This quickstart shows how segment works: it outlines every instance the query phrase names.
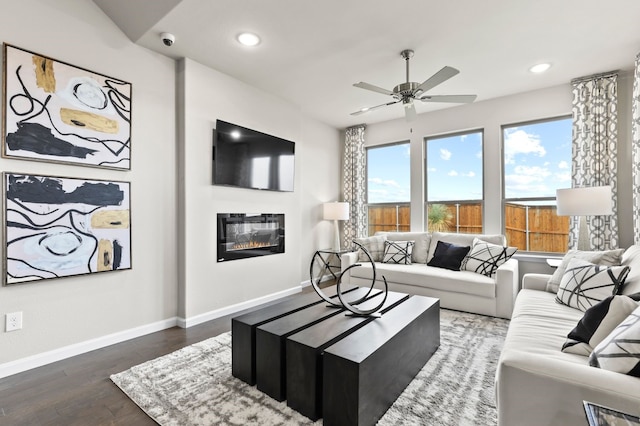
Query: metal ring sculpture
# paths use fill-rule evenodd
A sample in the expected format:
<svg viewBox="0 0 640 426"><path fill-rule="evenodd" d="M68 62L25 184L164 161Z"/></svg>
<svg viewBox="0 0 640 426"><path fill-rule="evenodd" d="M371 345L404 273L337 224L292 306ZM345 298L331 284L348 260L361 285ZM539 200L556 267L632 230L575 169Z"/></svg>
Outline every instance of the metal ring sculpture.
<svg viewBox="0 0 640 426"><path fill-rule="evenodd" d="M383 299L379 305L371 309L363 310L357 308L352 304L358 304L364 301L372 292L376 279L376 270L375 263L367 249L360 244L354 241L354 243L364 252L372 266L372 279L370 287L367 293L361 298L355 301L351 304L345 301L340 290L341 281L344 273L355 267L361 266L361 262L351 265L341 272L337 279L336 286L337 294L340 304L336 303L325 295L314 280L313 273L313 267L316 256L319 256L319 252L315 253L310 266L310 281L316 293L331 306L338 308L345 308L353 314L359 316L379 316L380 314L375 315L384 305L386 301L388 293L388 287L386 277L382 276L385 294Z"/></svg>

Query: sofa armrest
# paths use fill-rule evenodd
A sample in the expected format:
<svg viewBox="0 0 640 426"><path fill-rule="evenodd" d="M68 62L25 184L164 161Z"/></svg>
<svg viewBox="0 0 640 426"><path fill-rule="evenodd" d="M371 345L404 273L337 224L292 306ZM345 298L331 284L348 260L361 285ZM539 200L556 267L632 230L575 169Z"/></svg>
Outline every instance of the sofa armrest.
<svg viewBox="0 0 640 426"><path fill-rule="evenodd" d="M528 273L523 275L522 282L522 289L530 289L542 291L546 291L547 283L551 276L552 275L546 274L532 273Z"/></svg>
<svg viewBox="0 0 640 426"><path fill-rule="evenodd" d="M519 290L519 264L517 259L512 258L496 269L496 316L503 318L511 318L512 313L516 297Z"/></svg>
<svg viewBox="0 0 640 426"><path fill-rule="evenodd" d="M359 255L357 251L345 253L341 255L341 267L342 279L341 284L350 284L351 270L346 271L348 267L356 263L357 263Z"/></svg>
<svg viewBox="0 0 640 426"><path fill-rule="evenodd" d="M582 403L585 400L635 415L640 415L640 380L635 377L588 366L585 359L584 364L559 359L551 354L527 353L527 348L523 346L522 350L503 350L496 373L496 398L499 426L581 425L585 424L585 415Z"/></svg>

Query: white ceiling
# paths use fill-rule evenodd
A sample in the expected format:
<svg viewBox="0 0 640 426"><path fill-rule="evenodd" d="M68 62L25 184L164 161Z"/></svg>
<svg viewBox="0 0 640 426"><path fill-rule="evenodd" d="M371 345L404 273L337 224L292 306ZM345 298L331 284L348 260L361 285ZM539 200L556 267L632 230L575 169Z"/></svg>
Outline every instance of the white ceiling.
<svg viewBox="0 0 640 426"><path fill-rule="evenodd" d="M446 65L459 69L461 73L432 90L427 94L478 94L478 101L568 83L572 78L619 69L630 70L640 49L640 0L396 0L93 0L137 44L174 58L187 57L289 101L312 117L338 128L361 123L372 123L403 117L403 109L400 103L355 117L349 114L363 107L381 104L393 99L385 95L353 87L353 83L364 81L390 90L405 79L405 64L399 53L405 49L414 49L415 55L411 62L411 81L421 82ZM252 48L239 45L234 38L243 30L260 34L263 43ZM540 62L552 62L552 68L541 76L527 72L530 66ZM175 34L176 42L172 47L165 47L158 36L162 31ZM419 104L416 109L421 113L456 104Z"/></svg>

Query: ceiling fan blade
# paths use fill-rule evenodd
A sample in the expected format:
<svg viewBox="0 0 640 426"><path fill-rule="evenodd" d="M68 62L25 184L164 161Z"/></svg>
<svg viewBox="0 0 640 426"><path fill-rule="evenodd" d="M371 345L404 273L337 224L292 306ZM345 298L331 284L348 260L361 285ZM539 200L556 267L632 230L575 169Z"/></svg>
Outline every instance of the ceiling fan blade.
<svg viewBox="0 0 640 426"><path fill-rule="evenodd" d="M435 95L433 96L425 96L418 99L424 102L440 102L461 103L471 103L476 99L477 95Z"/></svg>
<svg viewBox="0 0 640 426"><path fill-rule="evenodd" d="M393 95L393 92L389 90L380 87L364 82L361 82L353 84L353 86L364 89L384 94L389 95Z"/></svg>
<svg viewBox="0 0 640 426"><path fill-rule="evenodd" d="M440 70L428 79L426 80L416 88L416 92L420 91L425 92L442 83L451 78L459 73L459 70L448 66L445 66Z"/></svg>
<svg viewBox="0 0 640 426"><path fill-rule="evenodd" d="M411 122L415 120L416 118L416 110L414 105L412 101L408 103L404 104L405 110L405 117L407 122Z"/></svg>
<svg viewBox="0 0 640 426"><path fill-rule="evenodd" d="M387 106L392 105L399 102L400 101L394 101L382 104L372 107L364 108L350 114L355 116L366 113L367 112Z"/></svg>

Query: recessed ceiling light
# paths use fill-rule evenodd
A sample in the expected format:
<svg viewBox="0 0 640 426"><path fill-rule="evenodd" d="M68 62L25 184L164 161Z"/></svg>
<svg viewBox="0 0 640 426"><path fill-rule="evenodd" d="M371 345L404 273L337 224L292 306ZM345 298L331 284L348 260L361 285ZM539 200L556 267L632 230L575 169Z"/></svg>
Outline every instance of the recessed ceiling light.
<svg viewBox="0 0 640 426"><path fill-rule="evenodd" d="M551 64L549 63L542 63L534 65L530 68L529 69L530 72L535 73L542 73L548 70L551 66Z"/></svg>
<svg viewBox="0 0 640 426"><path fill-rule="evenodd" d="M246 33L242 33L237 36L237 40L242 44L246 46L254 46L260 43L260 39L256 34L245 32Z"/></svg>

